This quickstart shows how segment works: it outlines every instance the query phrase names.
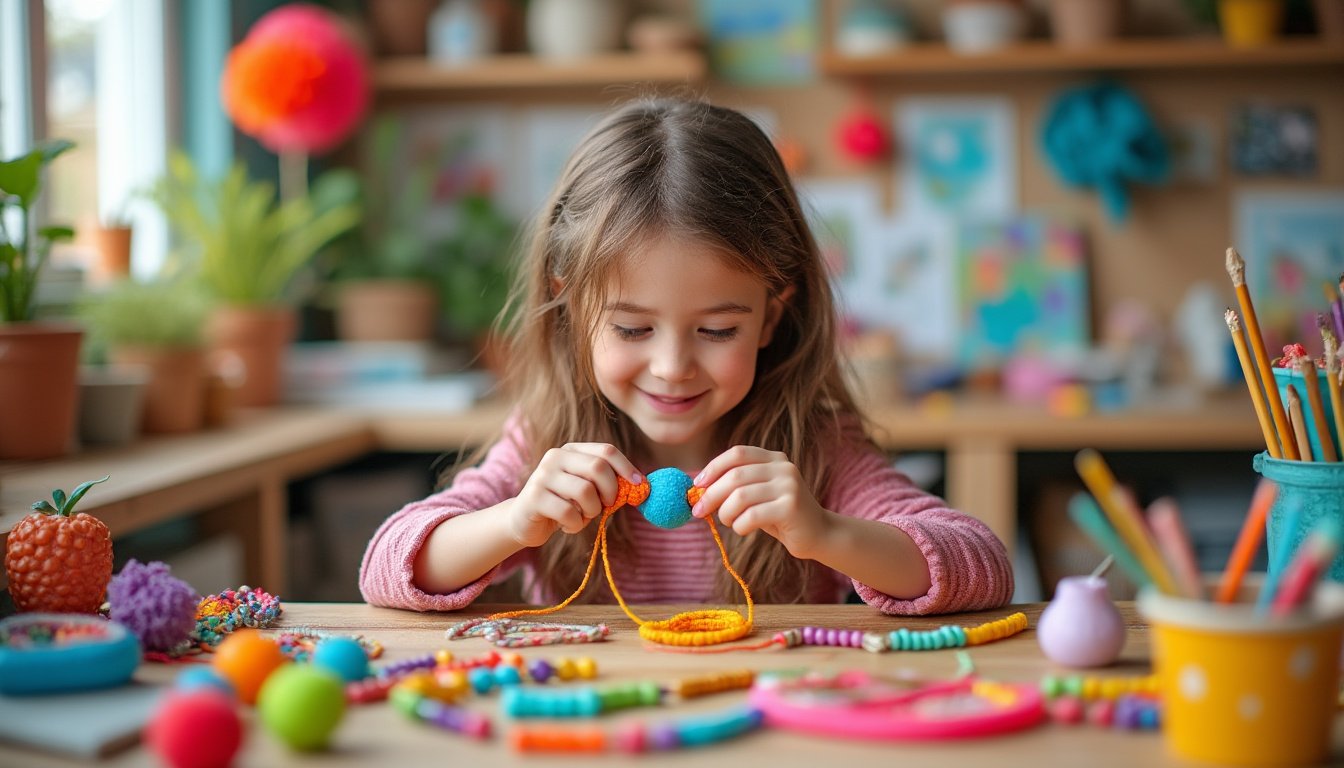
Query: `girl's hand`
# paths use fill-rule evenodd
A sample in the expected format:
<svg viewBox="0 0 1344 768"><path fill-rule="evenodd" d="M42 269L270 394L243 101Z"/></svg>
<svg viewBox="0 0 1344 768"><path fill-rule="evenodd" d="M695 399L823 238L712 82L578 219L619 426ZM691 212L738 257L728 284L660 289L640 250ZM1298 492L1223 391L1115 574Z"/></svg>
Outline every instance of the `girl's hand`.
<svg viewBox="0 0 1344 768"><path fill-rule="evenodd" d="M832 513L822 508L804 482L797 467L782 453L749 446L736 446L710 461L695 479L695 484L707 490L691 512L697 517L704 517L716 511L720 521L742 536L760 529L780 541L795 558L809 559L831 527Z"/></svg>
<svg viewBox="0 0 1344 768"><path fill-rule="evenodd" d="M614 502L618 494L617 474L637 483L643 480L633 463L612 445L599 443L571 443L547 451L513 502L508 531L522 547L535 547L545 543L557 529L570 534L578 533L593 519L600 515L604 506Z"/></svg>

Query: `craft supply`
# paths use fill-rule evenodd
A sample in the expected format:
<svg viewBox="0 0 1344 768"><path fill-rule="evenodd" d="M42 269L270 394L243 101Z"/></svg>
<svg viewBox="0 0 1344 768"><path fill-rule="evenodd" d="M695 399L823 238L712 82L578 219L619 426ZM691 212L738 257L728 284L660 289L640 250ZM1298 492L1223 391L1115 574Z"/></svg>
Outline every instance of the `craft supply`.
<svg viewBox="0 0 1344 768"><path fill-rule="evenodd" d="M618 728L611 740L619 751L630 753L641 753L649 751L667 751L683 747L697 747L726 741L756 730L763 724L764 716L760 710L753 707L735 706L718 712L665 721L659 721L647 724L636 722Z"/></svg>
<svg viewBox="0 0 1344 768"><path fill-rule="evenodd" d="M1294 385L1289 383L1285 388L1289 419L1290 433L1295 441L1300 460L1309 462L1314 460L1301 400Z"/></svg>
<svg viewBox="0 0 1344 768"><path fill-rule="evenodd" d="M661 705L664 690L654 682L633 682L598 688L588 686L566 690L528 689L514 687L503 689L500 708L509 716L515 718L544 717L595 717L601 714L627 708Z"/></svg>
<svg viewBox="0 0 1344 768"><path fill-rule="evenodd" d="M288 661L275 642L254 630L241 630L233 633L223 640L215 652L212 662L214 669L230 682L243 703L250 705L255 703L259 692L267 677Z"/></svg>
<svg viewBox="0 0 1344 768"><path fill-rule="evenodd" d="M1098 452L1085 448L1076 455L1075 464L1078 472L1113 525L1158 588L1168 595L1176 592L1174 581L1158 553L1147 529L1130 499L1121 492L1113 475Z"/></svg>
<svg viewBox="0 0 1344 768"><path fill-rule="evenodd" d="M1100 549L1114 557L1116 562L1135 585L1141 588L1151 583L1151 578L1109 523L1093 498L1087 494L1079 492L1071 498L1068 507L1069 516L1093 541Z"/></svg>
<svg viewBox="0 0 1344 768"><path fill-rule="evenodd" d="M606 624L590 625L523 621L511 618L496 619L476 618L453 625L446 632L447 639L452 640L473 637L481 637L497 646L509 648L543 646L541 645L591 643L605 640L610 633Z"/></svg>
<svg viewBox="0 0 1344 768"><path fill-rule="evenodd" d="M910 688L896 686L855 670L832 676L811 674L788 680L763 676L749 693L749 702L764 713L766 725L842 737L900 740L942 740L980 737L1026 729L1040 723L1045 715L1043 696L1032 686L998 684L969 677Z"/></svg>
<svg viewBox="0 0 1344 768"><path fill-rule="evenodd" d="M557 726L533 726L531 727L516 727L510 731L509 741L514 751L523 752L598 753L606 751L607 744L605 732L599 728L573 728Z"/></svg>
<svg viewBox="0 0 1344 768"><path fill-rule="evenodd" d="M56 613L25 613L0 619L0 693L11 695L41 694L98 689L122 685L130 680L141 659L139 643L133 634L122 625L96 616Z"/></svg>
<svg viewBox="0 0 1344 768"><path fill-rule="evenodd" d="M1267 450L1273 458L1282 458L1283 454L1279 444L1279 437L1272 422L1253 359L1241 331L1241 323L1235 311L1228 308L1225 312L1225 321L1231 335L1235 349L1265 443ZM1273 391L1277 394L1277 385Z"/></svg>
<svg viewBox="0 0 1344 768"><path fill-rule="evenodd" d="M144 733L144 742L170 768L224 768L231 765L243 739L244 731L232 698L214 690L200 689L192 691L174 691L165 696Z"/></svg>
<svg viewBox="0 0 1344 768"><path fill-rule="evenodd" d="M192 665L182 670L174 680L173 684L176 689L182 691L190 691L202 689L211 689L223 693L231 698L235 696L235 692L231 683L210 667L203 665Z"/></svg>
<svg viewBox="0 0 1344 768"><path fill-rule="evenodd" d="M293 661L302 662L309 661L319 642L326 639L337 638L352 640L363 650L366 660L375 660L381 657L384 649L380 642L360 635L349 635L321 630L305 626L289 627L273 636L283 653Z"/></svg>
<svg viewBox="0 0 1344 768"><path fill-rule="evenodd" d="M1302 357L1296 362L1295 369L1303 378L1303 385L1307 395L1307 402L1320 446L1320 461L1334 462L1339 460L1326 416L1323 400L1321 396L1317 367L1314 361L1309 357Z"/></svg>
<svg viewBox="0 0 1344 768"><path fill-rule="evenodd" d="M1331 333L1323 332L1323 339L1326 363L1325 377L1332 411L1336 438L1339 443L1341 454L1344 454L1344 396L1341 392L1340 376L1341 368L1339 353L1338 337Z"/></svg>
<svg viewBox="0 0 1344 768"><path fill-rule="evenodd" d="M1287 500L1283 523L1283 533L1278 539L1279 545L1275 551L1270 551L1270 564L1256 602L1256 612L1262 614L1269 608L1278 588L1278 584L1290 560L1292 552L1291 542L1296 539L1302 513L1303 505L1300 498L1294 497Z"/></svg>
<svg viewBox="0 0 1344 768"><path fill-rule="evenodd" d="M420 694L413 689L398 686L392 692L389 697L393 706L403 714L441 729L478 739L485 739L490 736L492 728L490 719L486 716L463 707L454 706L438 699Z"/></svg>
<svg viewBox="0 0 1344 768"><path fill-rule="evenodd" d="M244 627L260 629L270 627L283 613L282 604L278 598L262 590L243 585L236 590L226 590L203 599L197 609L196 626L193 635L199 647L207 650L219 644L229 633Z"/></svg>
<svg viewBox="0 0 1344 768"><path fill-rule="evenodd" d="M1105 677L1077 675L1060 676L1046 675L1041 678L1039 687L1042 694L1048 699L1053 699L1063 696L1071 696L1087 701L1102 699L1113 700L1125 694L1140 694L1155 696L1159 692L1158 681L1156 675L1132 676L1109 676Z"/></svg>
<svg viewBox="0 0 1344 768"><path fill-rule="evenodd" d="M1257 486L1245 521L1234 546L1227 566L1220 581L1216 598L1219 603L1230 603L1235 600L1245 574L1264 536L1269 512L1277 493L1277 485L1271 481L1262 479Z"/></svg>
<svg viewBox="0 0 1344 768"><path fill-rule="evenodd" d="M126 626L140 641L143 648L149 651L170 651L189 642L195 623L197 606L200 598L195 589L181 580L173 577L167 564L158 561L142 564L132 557L108 583L107 596L110 618Z"/></svg>
<svg viewBox="0 0 1344 768"><path fill-rule="evenodd" d="M639 506L647 517L651 514L664 523L669 523L681 515L663 508L674 503L689 508L698 502L703 490L679 478L685 474L674 468L666 468L654 472L638 486L618 477L618 497L614 503L605 507L599 520L595 545L583 577L575 592L557 605L544 608L503 612L491 615L488 619L495 620L553 613L566 607L584 591L593 572L599 553L608 584L621 609L638 625L640 636L649 642L677 646L701 646L729 642L748 635L752 629L754 605L748 586L732 567L712 515L704 518L719 551L723 565L742 590L746 601L746 616L731 610L713 609L684 612L665 620L647 621L635 614L626 603L617 587L608 556L607 525L612 515L628 504ZM674 494L661 491L654 496L650 480L656 476L661 486L670 483L673 488L686 488L682 498L673 499ZM646 510L643 503L651 498L656 502Z"/></svg>
<svg viewBox="0 0 1344 768"><path fill-rule="evenodd" d="M351 638L333 637L319 640L312 654L311 663L330 671L346 682L352 682L369 676L369 661L366 651L358 642Z"/></svg>
<svg viewBox="0 0 1344 768"><path fill-rule="evenodd" d="M68 496L60 488L53 490L51 502L40 500L31 505L33 511L14 522L5 541L4 567L7 575L9 594L18 612L97 613L102 603L113 568L112 543L108 527L100 520L85 513L74 513L74 508L92 486L110 479L106 476L80 484Z"/></svg>
<svg viewBox="0 0 1344 768"><path fill-rule="evenodd" d="M1226 249L1225 267L1234 286L1246 335L1250 343L1250 349L1256 375L1257 386L1263 387L1266 401L1269 407L1282 450L1280 457L1295 461L1302 458L1289 430L1288 418L1271 371L1269 359L1251 297L1245 281L1245 262L1233 247Z"/></svg>
<svg viewBox="0 0 1344 768"><path fill-rule="evenodd" d="M1125 622L1109 596L1107 582L1101 578L1089 576L1063 577L1057 584L1053 598L1041 614L1036 627L1037 640L1042 651L1052 662L1071 667L1098 667L1113 663L1119 656L1127 639Z"/></svg>
<svg viewBox="0 0 1344 768"><path fill-rule="evenodd" d="M308 664L289 664L270 675L263 684L257 698L257 712L261 721L270 733L292 749L303 751L323 750L328 744L332 734L344 716L345 702L341 679L330 671Z"/></svg>
<svg viewBox="0 0 1344 768"><path fill-rule="evenodd" d="M749 689L754 682L756 676L754 670L744 669L680 679L667 686L666 691L684 700L727 691Z"/></svg>
<svg viewBox="0 0 1344 768"><path fill-rule="evenodd" d="M389 699L397 690L404 690L412 694L450 703L455 702L467 695L471 688L466 674L456 669L431 672L423 671L410 674L398 680L388 693Z"/></svg>
<svg viewBox="0 0 1344 768"><path fill-rule="evenodd" d="M1201 576L1192 545L1175 500L1168 497L1162 497L1151 503L1147 511L1147 520L1161 551L1173 574L1181 595L1203 600L1204 592Z"/></svg>
<svg viewBox="0 0 1344 768"><path fill-rule="evenodd" d="M1320 578L1328 571L1340 548L1340 535L1338 523L1324 519L1309 534L1283 573L1277 594L1273 598L1272 609L1274 616L1286 616L1307 602Z"/></svg>

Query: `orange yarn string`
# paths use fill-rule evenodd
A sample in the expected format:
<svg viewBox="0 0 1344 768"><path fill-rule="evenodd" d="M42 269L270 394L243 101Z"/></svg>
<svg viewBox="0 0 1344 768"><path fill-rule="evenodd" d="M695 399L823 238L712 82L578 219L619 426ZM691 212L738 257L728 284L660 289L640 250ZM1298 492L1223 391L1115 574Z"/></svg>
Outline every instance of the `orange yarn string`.
<svg viewBox="0 0 1344 768"><path fill-rule="evenodd" d="M565 608L584 591L592 575L598 555L602 558L604 572L613 594L624 613L638 625L640 636L651 642L683 646L704 646L735 640L750 634L754 619L754 604L747 584L732 567L720 535L712 518L705 518L720 554L724 566L743 591L748 606L745 618L738 611L714 609L685 612L661 621L646 621L635 614L619 592L610 564L607 541L607 524L612 515L627 504L638 505L647 499L651 489L647 481L635 486L622 478L618 478L618 496L614 503L604 507L598 526L595 545L580 585L570 596L557 605L544 608L500 612L490 616L490 620L549 614ZM695 505L704 493L703 488L693 487L687 491L688 504Z"/></svg>

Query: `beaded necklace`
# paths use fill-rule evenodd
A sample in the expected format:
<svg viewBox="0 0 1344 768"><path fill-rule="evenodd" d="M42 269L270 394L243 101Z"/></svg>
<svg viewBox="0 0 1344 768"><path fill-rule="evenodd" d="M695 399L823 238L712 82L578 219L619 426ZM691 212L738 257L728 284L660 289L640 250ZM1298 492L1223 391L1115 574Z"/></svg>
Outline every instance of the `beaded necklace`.
<svg viewBox="0 0 1344 768"><path fill-rule="evenodd" d="M941 650L986 644L1018 634L1028 628L1028 619L1024 613L1018 612L1005 617L972 627L946 625L930 630L912 630L903 627L888 633L866 632L859 630L838 629L807 626L781 631L769 639L758 643L708 648L664 649L684 653L716 653L764 650L778 646L786 649L805 645L861 648L870 652Z"/></svg>
<svg viewBox="0 0 1344 768"><path fill-rule="evenodd" d="M637 616L625 602L616 585L608 555L607 524L613 514L628 504L639 507L646 518L660 527L675 528L691 520L690 509L703 495L705 489L694 486L688 476L676 468L663 468L651 473L642 484L636 485L618 477L618 497L614 503L604 507L598 526L595 544L582 580L575 592L557 605L545 608L510 611L493 614L488 619L496 620L554 613L566 607L585 590L600 554L608 584L623 612L639 626L639 636L653 643L675 646L704 646L733 641L749 634L753 626L754 606L748 586L732 567L716 525L711 516L705 519L726 569L741 588L746 599L746 616L732 610L710 609L684 612L664 620L648 621Z"/></svg>

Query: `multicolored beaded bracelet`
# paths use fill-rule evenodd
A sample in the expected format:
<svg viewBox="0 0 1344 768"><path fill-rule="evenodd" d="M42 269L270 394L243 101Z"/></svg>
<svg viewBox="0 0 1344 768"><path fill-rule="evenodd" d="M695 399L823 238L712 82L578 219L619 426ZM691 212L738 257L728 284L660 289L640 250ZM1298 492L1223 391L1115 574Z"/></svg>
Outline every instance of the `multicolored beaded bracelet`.
<svg viewBox="0 0 1344 768"><path fill-rule="evenodd" d="M197 609L196 626L191 636L196 645L204 649L212 649L221 642L226 635L241 627L258 628L268 628L282 615L283 609L279 599L263 590L244 585L235 590L227 590L203 598Z"/></svg>
<svg viewBox="0 0 1344 768"><path fill-rule="evenodd" d="M375 660L381 657L384 648L378 641L368 639L361 635L351 635L326 631L304 626L300 626L287 629L274 638L284 654L292 660L302 662L308 661L320 640L334 638L349 638L354 640L365 652L369 660Z"/></svg>
<svg viewBox="0 0 1344 768"><path fill-rule="evenodd" d="M628 723L618 728L609 738L605 730L596 727L576 728L564 726L538 726L516 727L510 733L509 740L515 751L523 752L601 753L612 749L633 754L707 745L725 741L751 732L761 727L764 719L759 709L737 705L718 712L650 723Z"/></svg>
<svg viewBox="0 0 1344 768"><path fill-rule="evenodd" d="M1016 635L1028 628L1028 619L1024 613L1018 612L1003 618L973 627L947 625L931 630L911 630L904 627L888 633L881 633L807 626L778 632L770 639L756 644L740 645L701 649L659 649L687 653L716 653L743 650L763 650L776 646L792 648L802 645L861 648L870 652L938 650L982 645Z"/></svg>
<svg viewBox="0 0 1344 768"><path fill-rule="evenodd" d="M474 637L481 637L499 647L512 648L541 646L545 645L590 643L604 641L610 632L606 624L592 625L524 621L511 618L477 618L455 624L446 631L446 639L453 640Z"/></svg>

